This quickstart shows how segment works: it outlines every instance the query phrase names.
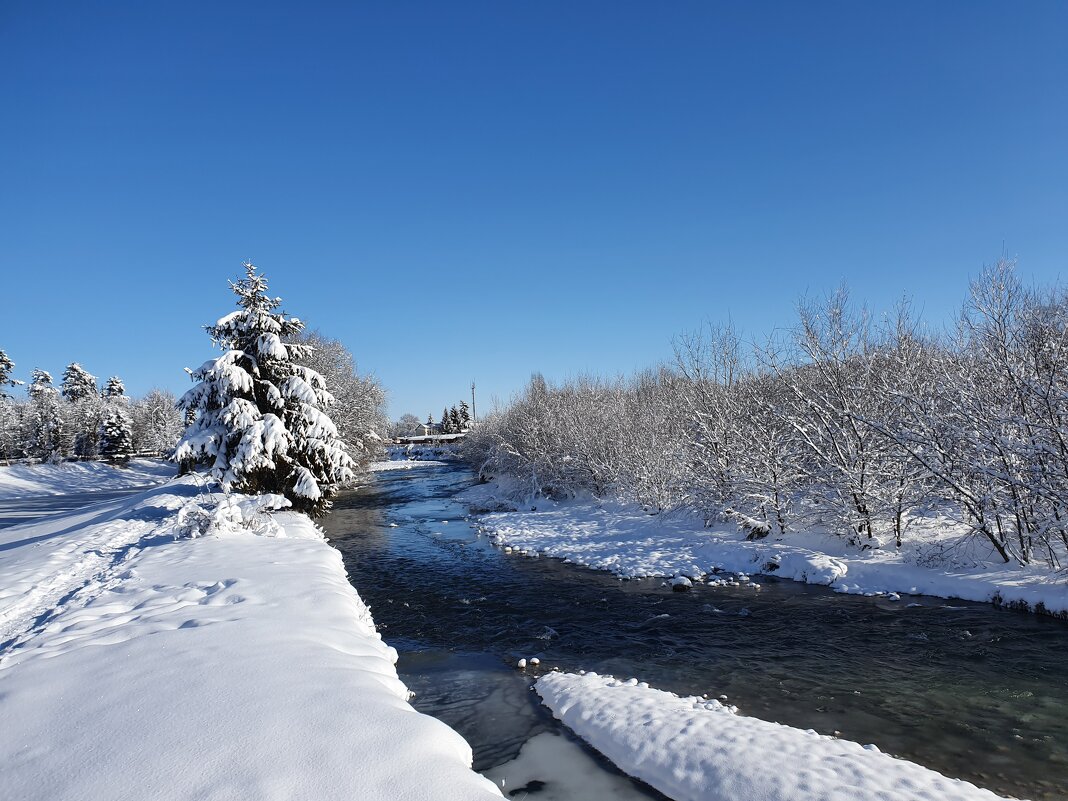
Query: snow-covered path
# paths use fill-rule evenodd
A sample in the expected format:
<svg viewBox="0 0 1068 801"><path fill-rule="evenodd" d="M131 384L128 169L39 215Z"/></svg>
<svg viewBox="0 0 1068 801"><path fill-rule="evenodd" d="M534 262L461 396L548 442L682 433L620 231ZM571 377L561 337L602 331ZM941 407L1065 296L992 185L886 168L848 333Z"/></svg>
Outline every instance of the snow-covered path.
<svg viewBox="0 0 1068 801"><path fill-rule="evenodd" d="M191 477L124 499L0 531L0 615L6 644L0 657L0 798L53 799L151 798L156 799L472 799L501 797L492 783L471 771L468 745L442 723L413 711L393 666L397 654L378 637L369 612L346 579L340 556L304 515L253 515L254 501L218 514L219 497L204 494ZM205 536L176 538L179 516L199 524L214 515L216 523Z"/></svg>
<svg viewBox="0 0 1068 801"><path fill-rule="evenodd" d="M176 488L151 490L132 498L124 498L94 505L85 510L50 516L36 524L18 526L0 531L0 654L30 636L71 602L85 602L79 594L98 592L109 585L127 560L140 552L142 538L149 536L174 509L176 500L191 497L197 489L194 485L187 483Z"/></svg>
<svg viewBox="0 0 1068 801"><path fill-rule="evenodd" d="M123 467L115 467L102 462L82 462L58 464L16 465L0 468L0 528L17 524L31 522L60 512L77 510L109 500L117 500L165 482L174 477L177 466L162 459L139 459Z"/></svg>

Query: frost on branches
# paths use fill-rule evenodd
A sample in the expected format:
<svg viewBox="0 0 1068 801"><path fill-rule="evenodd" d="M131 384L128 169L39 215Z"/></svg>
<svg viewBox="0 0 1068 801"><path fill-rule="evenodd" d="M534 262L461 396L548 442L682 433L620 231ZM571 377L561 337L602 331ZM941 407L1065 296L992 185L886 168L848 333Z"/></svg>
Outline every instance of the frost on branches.
<svg viewBox="0 0 1068 801"><path fill-rule="evenodd" d="M251 494L272 493L286 496L297 510L316 515L326 513L334 487L353 478L353 464L333 422L323 410L334 401L320 372L295 363L305 355L306 346L282 342L304 330L302 321L275 311L282 299L267 297L267 279L246 263L246 278L230 285L237 296L239 309L206 329L224 353L192 373L197 384L180 399L177 405L194 419L177 446L174 457L185 473L198 464L206 465L226 490Z"/></svg>

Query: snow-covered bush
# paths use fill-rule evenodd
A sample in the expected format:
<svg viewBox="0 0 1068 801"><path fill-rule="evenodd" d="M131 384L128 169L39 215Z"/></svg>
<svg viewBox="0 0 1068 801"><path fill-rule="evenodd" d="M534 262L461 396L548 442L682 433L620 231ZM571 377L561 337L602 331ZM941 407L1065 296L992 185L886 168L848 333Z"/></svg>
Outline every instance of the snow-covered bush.
<svg viewBox="0 0 1068 801"><path fill-rule="evenodd" d="M267 279L246 263L246 277L230 286L238 297L238 309L207 328L213 342L225 351L192 373L198 383L179 400L179 407L194 418L175 450L174 458L186 472L196 465L206 465L225 489L248 494L272 493L286 496L297 510L319 515L329 510L329 498L337 486L352 479L354 465L336 427L324 410L334 402L322 375L298 362L307 355L307 346L292 341L304 328L303 321L276 311L282 300L267 296Z"/></svg>
<svg viewBox="0 0 1068 801"><path fill-rule="evenodd" d="M250 497L237 496L230 494L204 493L184 504L178 511L174 528L174 539L190 539L205 536L249 531L257 535L277 537L285 535L285 530L268 512L290 508L290 500L278 495L266 494Z"/></svg>

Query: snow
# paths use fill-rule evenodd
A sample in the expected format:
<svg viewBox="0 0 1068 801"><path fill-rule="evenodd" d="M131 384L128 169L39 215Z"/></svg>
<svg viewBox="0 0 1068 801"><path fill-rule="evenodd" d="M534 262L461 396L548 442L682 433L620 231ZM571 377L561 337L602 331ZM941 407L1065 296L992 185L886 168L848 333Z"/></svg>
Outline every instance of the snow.
<svg viewBox="0 0 1068 801"><path fill-rule="evenodd" d="M394 667L397 653L379 638L369 611L347 580L341 558L306 516L288 512L265 515L264 508L285 502L280 497L223 497L209 492L197 476L186 476L145 492L0 531L0 757L0 797L26 799L319 799L323 798L473 800L501 797L492 783L470 770L472 753L465 741L441 722L413 711ZM37 486L51 490L59 485L37 471ZM0 485L10 492L12 477L0 474ZM115 478L92 465L102 483Z"/></svg>
<svg viewBox="0 0 1068 801"><path fill-rule="evenodd" d="M380 472L396 470L406 470L418 468L440 466L446 465L446 462L431 460L399 460L371 462L366 469L370 472Z"/></svg>
<svg viewBox="0 0 1068 801"><path fill-rule="evenodd" d="M72 462L55 465L45 464L32 465L18 464L0 468L0 500L7 500L105 490L123 490L156 485L174 476L176 471L175 465L160 459L134 459L123 467L116 467L103 462Z"/></svg>
<svg viewBox="0 0 1068 801"><path fill-rule="evenodd" d="M595 674L550 673L540 678L534 688L559 720L629 775L639 778L676 801L869 801L995 801L999 796L960 780L948 778L916 764L885 755L875 748L741 715L718 701L697 697L682 698L632 680L624 681Z"/></svg>
<svg viewBox="0 0 1068 801"><path fill-rule="evenodd" d="M510 499L510 488L487 484L471 488L460 496L473 510L493 510L478 517L478 524L501 548L554 557L628 578L656 576L698 579L718 571L766 575L826 586L843 593L874 595L917 594L1020 606L1068 615L1068 585L1062 574L1036 565L1001 564L977 538L970 537L949 519L933 515L913 525L914 536L899 550L891 544L860 550L843 539L824 532L794 532L751 541L734 527L704 527L701 521L680 513L651 515L637 506L582 498L560 502L540 499L524 504L520 512Z"/></svg>

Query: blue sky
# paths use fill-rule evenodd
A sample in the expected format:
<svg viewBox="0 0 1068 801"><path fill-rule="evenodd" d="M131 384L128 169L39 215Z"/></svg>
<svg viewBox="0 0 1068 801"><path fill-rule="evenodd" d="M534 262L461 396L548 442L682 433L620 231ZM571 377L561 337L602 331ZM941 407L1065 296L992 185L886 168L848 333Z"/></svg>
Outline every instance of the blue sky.
<svg viewBox="0 0 1068 801"><path fill-rule="evenodd" d="M553 379L583 371L615 374L670 358L673 335L728 316L754 336L788 324L799 295L825 293L841 283L878 308L907 293L933 322L949 319L981 266L1007 253L1028 279L1052 284L1068 269L1068 4L1051 2L695 3L45 3L13 1L0 5L0 149L0 265L3 311L0 341L24 378L35 365L58 373L73 359L100 376L119 372L134 395L157 385L179 391L187 380L182 370L213 356L202 327L233 308L227 284L248 257L266 272L288 311L349 345L362 369L375 372L391 392L391 414L438 412L479 384L479 406L506 399L537 369Z"/></svg>

